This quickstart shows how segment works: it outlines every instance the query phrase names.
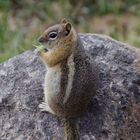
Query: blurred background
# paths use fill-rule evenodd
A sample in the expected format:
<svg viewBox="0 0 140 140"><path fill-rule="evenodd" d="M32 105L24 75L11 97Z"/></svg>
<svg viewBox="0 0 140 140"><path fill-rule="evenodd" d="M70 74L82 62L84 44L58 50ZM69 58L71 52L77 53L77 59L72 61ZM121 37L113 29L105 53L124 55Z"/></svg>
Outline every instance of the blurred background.
<svg viewBox="0 0 140 140"><path fill-rule="evenodd" d="M1 63L10 58L29 49L33 49L34 47L33 45L37 43L37 39L47 26L59 20L64 17L73 23L78 32L87 32L105 34L110 36L116 39L130 44L137 47L140 47L140 0L0 0L0 63Z"/></svg>

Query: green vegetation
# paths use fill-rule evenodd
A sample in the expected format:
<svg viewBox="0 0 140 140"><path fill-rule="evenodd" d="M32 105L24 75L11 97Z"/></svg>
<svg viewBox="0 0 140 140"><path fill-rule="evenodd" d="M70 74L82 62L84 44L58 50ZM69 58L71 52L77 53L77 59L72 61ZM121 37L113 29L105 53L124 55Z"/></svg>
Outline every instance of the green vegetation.
<svg viewBox="0 0 140 140"><path fill-rule="evenodd" d="M139 19L140 13L140 1L138 0L78 0L80 1L74 0L26 0L22 1L16 0L0 0L0 62L2 62L13 56L23 52L27 50L36 48L32 45L37 43L37 39L46 26L50 25L49 24L59 20L64 17L68 18L75 26L78 32L85 32L100 33L109 35L118 40L126 42L138 47L140 47L140 17Z"/></svg>
<svg viewBox="0 0 140 140"><path fill-rule="evenodd" d="M32 46L36 47L39 52L43 52L45 48L42 44L36 44L38 45L34 45Z"/></svg>

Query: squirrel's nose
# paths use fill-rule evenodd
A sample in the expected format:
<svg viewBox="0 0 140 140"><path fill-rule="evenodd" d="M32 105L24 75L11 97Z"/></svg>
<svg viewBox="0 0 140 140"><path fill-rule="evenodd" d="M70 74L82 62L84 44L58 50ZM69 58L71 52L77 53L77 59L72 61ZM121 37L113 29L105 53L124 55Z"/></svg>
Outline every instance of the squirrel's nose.
<svg viewBox="0 0 140 140"><path fill-rule="evenodd" d="M45 42L45 38L41 37L38 39L38 42L43 43Z"/></svg>

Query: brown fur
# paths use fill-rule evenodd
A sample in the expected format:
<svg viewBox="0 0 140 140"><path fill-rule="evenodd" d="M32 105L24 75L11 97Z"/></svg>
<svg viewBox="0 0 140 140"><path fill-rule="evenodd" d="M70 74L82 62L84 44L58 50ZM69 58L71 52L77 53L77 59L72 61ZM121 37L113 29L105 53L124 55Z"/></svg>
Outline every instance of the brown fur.
<svg viewBox="0 0 140 140"><path fill-rule="evenodd" d="M69 57L69 56L72 52L73 48L75 45L76 36L73 36L77 34L75 32L72 28L70 34L68 36L64 36L63 32L66 30L64 24L60 25L59 23L59 25L55 25L46 30L42 35L41 38L44 38L44 44L47 43L45 44L50 43L48 44L54 46L53 48L46 52L41 52L40 57L41 55L42 60L50 67L52 67L56 65L65 59ZM49 43L48 38L47 39L49 33L52 31L56 31L56 30L60 32L60 34L59 41L58 39L56 43L55 40L53 45L53 42Z"/></svg>
<svg viewBox="0 0 140 140"><path fill-rule="evenodd" d="M72 51L72 50L71 46L67 46L63 47L61 49L61 47L53 49L53 50L46 52L41 52L41 55L40 55L44 62L50 67L52 67L56 65L68 57Z"/></svg>

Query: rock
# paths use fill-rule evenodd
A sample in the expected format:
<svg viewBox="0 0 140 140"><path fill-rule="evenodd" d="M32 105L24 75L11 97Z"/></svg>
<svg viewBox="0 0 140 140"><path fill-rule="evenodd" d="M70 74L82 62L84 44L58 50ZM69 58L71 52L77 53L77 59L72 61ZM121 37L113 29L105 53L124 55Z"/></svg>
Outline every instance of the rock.
<svg viewBox="0 0 140 140"><path fill-rule="evenodd" d="M100 80L99 83L99 87L97 95L93 98L88 107L84 115L77 119L77 123L79 126L80 136L82 140L136 140L140 139L140 50L122 43L114 40L108 37L90 34L80 34L82 39L85 47L85 50L91 54L97 63L100 70L99 73ZM15 57L0 65L0 133L0 140L5 140L62 140L63 134L63 127L62 123L58 119L58 118L48 113L40 112L38 105L42 102L43 98L43 84L45 72L45 68L42 62L38 57L33 51L28 51L24 53Z"/></svg>

